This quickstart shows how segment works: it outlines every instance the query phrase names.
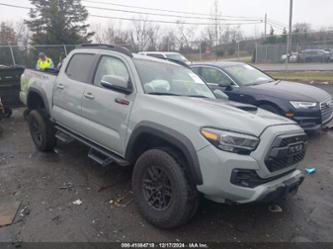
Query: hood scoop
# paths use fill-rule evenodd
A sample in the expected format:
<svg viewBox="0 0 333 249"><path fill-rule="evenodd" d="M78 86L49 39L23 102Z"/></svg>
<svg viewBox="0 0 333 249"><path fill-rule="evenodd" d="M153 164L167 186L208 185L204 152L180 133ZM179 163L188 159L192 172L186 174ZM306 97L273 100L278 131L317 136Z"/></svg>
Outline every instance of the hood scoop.
<svg viewBox="0 0 333 249"><path fill-rule="evenodd" d="M230 101L228 103L229 105L242 110L250 112L254 112L258 110L258 107L257 107L253 105L246 104Z"/></svg>

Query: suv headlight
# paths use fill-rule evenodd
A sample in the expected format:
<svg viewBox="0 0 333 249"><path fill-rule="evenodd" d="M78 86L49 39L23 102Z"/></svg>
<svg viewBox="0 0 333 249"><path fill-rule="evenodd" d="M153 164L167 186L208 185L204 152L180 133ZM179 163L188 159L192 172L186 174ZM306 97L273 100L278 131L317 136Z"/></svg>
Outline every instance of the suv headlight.
<svg viewBox="0 0 333 249"><path fill-rule="evenodd" d="M312 108L317 106L317 103L315 102L304 102L294 101L290 101L290 104L296 109L307 109Z"/></svg>
<svg viewBox="0 0 333 249"><path fill-rule="evenodd" d="M220 130L212 128L202 128L201 133L206 139L218 148L224 151L236 153L241 154L249 154L255 149L259 143L259 139L255 136L240 133L236 132Z"/></svg>

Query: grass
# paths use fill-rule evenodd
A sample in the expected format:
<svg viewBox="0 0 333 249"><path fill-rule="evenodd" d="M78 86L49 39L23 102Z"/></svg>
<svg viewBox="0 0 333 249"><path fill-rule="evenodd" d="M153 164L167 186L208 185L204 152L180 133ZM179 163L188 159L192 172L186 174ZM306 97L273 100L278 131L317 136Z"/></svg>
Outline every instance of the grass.
<svg viewBox="0 0 333 249"><path fill-rule="evenodd" d="M296 71L282 72L284 71L279 72L273 71L275 72L267 72L268 74L277 79L286 80L290 80L306 82L314 81L323 82L332 82L333 84L333 72L331 71L309 71L299 72L301 71L294 72Z"/></svg>

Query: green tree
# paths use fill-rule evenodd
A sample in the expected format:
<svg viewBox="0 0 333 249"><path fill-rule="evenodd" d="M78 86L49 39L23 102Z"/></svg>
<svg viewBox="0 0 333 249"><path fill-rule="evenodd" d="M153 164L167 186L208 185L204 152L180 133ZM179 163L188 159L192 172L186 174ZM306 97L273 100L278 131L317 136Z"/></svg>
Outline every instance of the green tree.
<svg viewBox="0 0 333 249"><path fill-rule="evenodd" d="M31 4L35 6L29 12L30 20L24 20L33 33L32 38L32 44L75 44L89 42L89 38L95 34L88 32L89 25L85 23L88 17L88 12L85 7L81 4L81 0L30 0Z"/></svg>
<svg viewBox="0 0 333 249"><path fill-rule="evenodd" d="M275 44L277 40L277 37L276 37L274 28L271 26L270 31L270 33L266 41L266 43L271 44Z"/></svg>
<svg viewBox="0 0 333 249"><path fill-rule="evenodd" d="M287 33L287 29L285 28L283 28L283 32L280 38L280 42L283 43L285 43L287 40L288 34Z"/></svg>

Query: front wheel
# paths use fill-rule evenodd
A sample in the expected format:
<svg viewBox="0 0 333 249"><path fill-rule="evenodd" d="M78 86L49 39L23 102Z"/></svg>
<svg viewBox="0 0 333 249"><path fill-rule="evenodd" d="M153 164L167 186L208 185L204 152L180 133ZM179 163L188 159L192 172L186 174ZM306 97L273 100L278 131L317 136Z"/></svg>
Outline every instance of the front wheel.
<svg viewBox="0 0 333 249"><path fill-rule="evenodd" d="M143 153L136 162L133 173L132 184L134 195L140 211L147 221L158 227L165 228L173 228L185 224L196 212L199 200L197 190L189 182L185 176L183 168L178 157L164 149L152 149Z"/></svg>
<svg viewBox="0 0 333 249"><path fill-rule="evenodd" d="M37 149L43 152L48 152L53 150L56 144L55 131L55 130L52 123L51 122L47 117L46 113L42 110L38 111L34 110L29 113L28 118L28 122L31 135L35 145Z"/></svg>

